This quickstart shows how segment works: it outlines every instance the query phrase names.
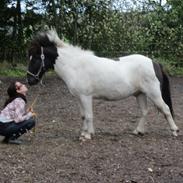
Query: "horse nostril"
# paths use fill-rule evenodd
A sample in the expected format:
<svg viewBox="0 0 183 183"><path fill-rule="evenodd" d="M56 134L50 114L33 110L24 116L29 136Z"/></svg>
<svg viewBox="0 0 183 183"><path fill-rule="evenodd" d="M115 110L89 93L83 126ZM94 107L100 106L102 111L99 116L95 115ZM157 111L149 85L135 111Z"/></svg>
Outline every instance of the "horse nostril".
<svg viewBox="0 0 183 183"><path fill-rule="evenodd" d="M40 81L32 77L29 77L26 79L28 84L31 86L36 84Z"/></svg>

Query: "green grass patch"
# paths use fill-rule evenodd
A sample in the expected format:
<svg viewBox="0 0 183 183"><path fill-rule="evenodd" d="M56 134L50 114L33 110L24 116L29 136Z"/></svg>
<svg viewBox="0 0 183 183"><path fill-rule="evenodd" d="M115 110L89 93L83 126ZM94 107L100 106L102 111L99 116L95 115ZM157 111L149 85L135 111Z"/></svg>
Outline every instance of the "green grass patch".
<svg viewBox="0 0 183 183"><path fill-rule="evenodd" d="M22 64L18 64L16 65L18 66L14 67L10 64L6 62L2 62L4 63L0 63L0 76L15 77L26 77L27 71L27 66L26 66ZM46 75L53 75L55 72L51 70L52 71L47 72Z"/></svg>
<svg viewBox="0 0 183 183"><path fill-rule="evenodd" d="M5 69L1 70L0 68L0 76L4 76L15 77L24 77L26 74L26 72L18 69Z"/></svg>
<svg viewBox="0 0 183 183"><path fill-rule="evenodd" d="M23 65L19 64L15 67L14 67L10 64L6 62L2 62L4 63L0 63L0 76L4 76L15 77L25 77L26 73L26 67Z"/></svg>

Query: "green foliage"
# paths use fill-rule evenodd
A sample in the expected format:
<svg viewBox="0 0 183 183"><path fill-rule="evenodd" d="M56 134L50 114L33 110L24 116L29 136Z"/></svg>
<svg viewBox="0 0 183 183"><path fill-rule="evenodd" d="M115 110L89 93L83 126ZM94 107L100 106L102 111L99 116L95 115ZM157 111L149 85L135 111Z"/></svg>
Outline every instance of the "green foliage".
<svg viewBox="0 0 183 183"><path fill-rule="evenodd" d="M121 1L113 0L82 0L78 1L62 0L53 1L55 0L25 0L26 7L23 11L19 5L24 1L16 0L1 0L0 5L1 10L0 13L1 18L0 21L0 62L7 59L12 65L16 65L21 60L26 60L26 50L28 42L36 32L49 27L55 27L60 37L72 44L79 45L84 48L93 50L98 56L116 57L134 53L140 53L154 58L160 58L172 73L181 74L183 65L183 56L182 52L183 48L183 0L168 0L164 5L161 1L146 0L142 1L128 0ZM17 2L12 5L11 2Z"/></svg>
<svg viewBox="0 0 183 183"><path fill-rule="evenodd" d="M177 67L176 62L176 60L170 59L166 59L159 58L155 60L157 61L157 62L162 64L164 67L167 73L168 72L170 75L175 76L183 76L183 67Z"/></svg>

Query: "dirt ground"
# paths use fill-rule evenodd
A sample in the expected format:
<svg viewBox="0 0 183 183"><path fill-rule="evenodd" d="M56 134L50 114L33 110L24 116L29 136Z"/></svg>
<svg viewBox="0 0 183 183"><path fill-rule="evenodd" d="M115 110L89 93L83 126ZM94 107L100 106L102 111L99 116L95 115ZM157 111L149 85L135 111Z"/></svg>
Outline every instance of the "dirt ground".
<svg viewBox="0 0 183 183"><path fill-rule="evenodd" d="M0 182L3 183L183 183L183 115L182 111L183 107L183 78L171 78L172 92L176 123L180 129L179 137L172 137L169 127L162 114L158 113L150 101L149 105L150 109L147 119L147 133L143 136L136 136L132 134L137 124L140 114L135 98L131 97L127 99L113 102L99 101L94 101L94 122L96 133L92 141L82 142L78 140L82 123L77 104L77 101L69 92L63 81L56 76L50 76L45 78L45 86L38 85L30 88L27 96L29 105L39 93L39 97L34 108L38 114L38 121L35 133L27 133L20 138L25 142L21 145L12 145L0 144ZM6 97L6 90L10 82L17 78L1 78L0 89L0 105L2 106ZM23 79L18 80L23 81Z"/></svg>

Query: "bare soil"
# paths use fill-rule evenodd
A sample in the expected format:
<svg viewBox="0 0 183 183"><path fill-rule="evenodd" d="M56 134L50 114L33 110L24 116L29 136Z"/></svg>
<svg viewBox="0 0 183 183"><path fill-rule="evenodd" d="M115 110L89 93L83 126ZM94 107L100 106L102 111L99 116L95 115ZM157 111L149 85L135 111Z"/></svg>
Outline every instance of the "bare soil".
<svg viewBox="0 0 183 183"><path fill-rule="evenodd" d="M29 93L27 97L30 104L38 94L39 96L34 108L38 115L37 125L35 133L27 133L20 138L25 142L21 145L0 144L0 182L5 183L183 183L183 115L182 111L183 107L183 78L175 77L171 78L172 90L172 96L175 114L176 123L180 129L179 137L172 137L168 124L164 118L154 107L150 101L149 106L149 112L146 125L147 133L143 136L136 136L131 133L135 128L140 117L140 113L134 97L119 101L112 102L100 101L94 101L94 122L96 133L92 140L84 142L79 141L79 135L82 124L76 99L69 92L63 81L56 76L50 76L45 79L45 86L38 85L29 88ZM0 105L2 106L6 97L6 90L10 82L17 78L1 78L0 89ZM17 80L23 81L22 78Z"/></svg>

